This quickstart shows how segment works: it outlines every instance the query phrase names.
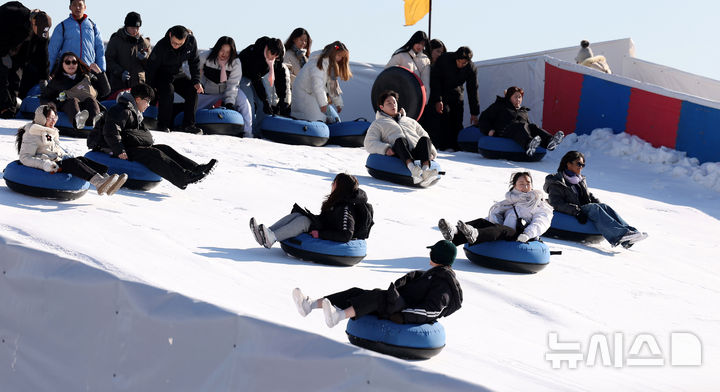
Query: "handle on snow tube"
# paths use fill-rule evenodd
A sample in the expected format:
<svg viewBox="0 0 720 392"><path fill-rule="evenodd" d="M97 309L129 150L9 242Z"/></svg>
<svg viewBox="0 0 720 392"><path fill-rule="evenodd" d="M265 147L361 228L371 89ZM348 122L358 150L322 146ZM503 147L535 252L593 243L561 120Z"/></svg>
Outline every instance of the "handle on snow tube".
<svg viewBox="0 0 720 392"><path fill-rule="evenodd" d="M305 126L302 127L304 128L302 128L304 132L307 132L308 128L306 124Z"/></svg>
<svg viewBox="0 0 720 392"><path fill-rule="evenodd" d="M550 251L550 255L562 255L562 251Z"/></svg>
<svg viewBox="0 0 720 392"><path fill-rule="evenodd" d="M356 122L360 121L364 121L367 122L367 119L363 117L361 117L354 120Z"/></svg>

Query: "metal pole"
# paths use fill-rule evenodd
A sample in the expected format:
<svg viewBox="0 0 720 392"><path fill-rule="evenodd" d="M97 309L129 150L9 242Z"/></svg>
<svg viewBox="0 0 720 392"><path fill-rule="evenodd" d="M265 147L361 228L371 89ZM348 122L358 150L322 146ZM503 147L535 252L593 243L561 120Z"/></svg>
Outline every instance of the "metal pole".
<svg viewBox="0 0 720 392"><path fill-rule="evenodd" d="M432 8L432 0L429 0L429 5L428 24L428 43L431 39L431 26Z"/></svg>

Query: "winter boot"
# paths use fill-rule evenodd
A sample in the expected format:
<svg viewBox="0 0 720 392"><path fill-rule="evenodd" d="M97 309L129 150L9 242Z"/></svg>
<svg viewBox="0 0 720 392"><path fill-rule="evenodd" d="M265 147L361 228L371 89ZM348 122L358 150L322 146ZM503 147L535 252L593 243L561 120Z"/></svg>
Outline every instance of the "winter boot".
<svg viewBox="0 0 720 392"><path fill-rule="evenodd" d="M306 317L313 309L313 301L307 296L305 296L299 288L295 288L292 293L293 299L296 305L297 309L301 316Z"/></svg>
<svg viewBox="0 0 720 392"><path fill-rule="evenodd" d="M213 171L215 167L218 162L216 159L211 159L208 163L200 165L193 171L198 172L204 173L206 176L208 175Z"/></svg>
<svg viewBox="0 0 720 392"><path fill-rule="evenodd" d="M417 165L413 162L409 162L407 166L411 174L412 179L414 184L417 184L423 181L423 171L421 167Z"/></svg>
<svg viewBox="0 0 720 392"><path fill-rule="evenodd" d="M553 150L561 143L564 138L564 132L560 131L558 131L552 138L548 144L547 149L548 150L552 151Z"/></svg>
<svg viewBox="0 0 720 392"><path fill-rule="evenodd" d="M75 115L75 121L76 129L81 129L85 128L85 125L89 117L89 112L86 110L82 110Z"/></svg>
<svg viewBox="0 0 720 392"><path fill-rule="evenodd" d="M452 241L452 240L457 232L456 228L449 225L445 219L440 219L438 223L438 227L445 240Z"/></svg>
<svg viewBox="0 0 720 392"><path fill-rule="evenodd" d="M256 241L259 245L264 246L265 241L263 233L259 228L254 217L253 216L250 220L249 225L252 232Z"/></svg>
<svg viewBox="0 0 720 392"><path fill-rule="evenodd" d="M117 181L119 176L117 174L107 177L103 177L101 174L97 173L88 181L94 186L95 186L98 194L102 195L106 193L108 188L115 182Z"/></svg>
<svg viewBox="0 0 720 392"><path fill-rule="evenodd" d="M322 306L326 323L328 327L332 328L336 325L341 321L345 319L345 313L343 310L336 307L325 297L322 301Z"/></svg>
<svg viewBox="0 0 720 392"><path fill-rule="evenodd" d="M457 230L463 234L466 238L469 244L474 244L477 239L478 233L477 229L472 226L468 225L461 221L457 221Z"/></svg>
<svg viewBox="0 0 720 392"><path fill-rule="evenodd" d="M532 156L535 152L535 151L540 144L541 143L541 139L539 136L535 136L534 138L529 141L526 150L526 155L528 156Z"/></svg>
<svg viewBox="0 0 720 392"><path fill-rule="evenodd" d="M261 231L263 239L263 246L269 249L276 242L276 238L274 233L268 228L265 225L261 224L259 226L259 230Z"/></svg>
<svg viewBox="0 0 720 392"><path fill-rule="evenodd" d="M107 190L107 195L111 196L112 195L113 195L124 185L128 178L127 174L124 173L119 175L117 181L114 182Z"/></svg>

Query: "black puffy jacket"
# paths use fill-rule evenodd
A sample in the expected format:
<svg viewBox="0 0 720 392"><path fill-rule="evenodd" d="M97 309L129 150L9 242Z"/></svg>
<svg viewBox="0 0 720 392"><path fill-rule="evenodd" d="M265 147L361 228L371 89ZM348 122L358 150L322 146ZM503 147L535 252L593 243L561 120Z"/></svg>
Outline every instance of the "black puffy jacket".
<svg viewBox="0 0 720 392"><path fill-rule="evenodd" d="M358 189L349 199L340 201L319 215L314 215L307 210L295 204L292 210L293 213L300 213L310 218L312 222L309 230L317 230L320 238L333 241L342 242L347 242L353 239L364 239L368 238L373 223L373 209L371 204L367 203L367 195L362 189Z"/></svg>
<svg viewBox="0 0 720 392"><path fill-rule="evenodd" d="M139 114L135 105L133 96L128 92L122 94L118 97L117 104L111 107L105 115L102 126L96 126L91 132L87 140L87 146L91 149L97 151L106 151L110 152L115 156L122 154L128 148L146 146L153 146L153 139L151 133L142 127Z"/></svg>
<svg viewBox="0 0 720 392"><path fill-rule="evenodd" d="M260 100L266 101L268 98L261 78L269 72L269 68L265 59L264 52L267 42L271 39L265 36L257 39L255 43L248 46L239 53L243 76L251 81L253 87ZM284 57L280 56L275 61L273 66L275 75L274 84L277 94L281 102L288 102L287 96L290 91L286 83L286 78L285 69L282 65Z"/></svg>
<svg viewBox="0 0 720 392"><path fill-rule="evenodd" d="M409 273L392 283L388 289L386 299L386 304L402 304L402 309L389 307L384 311L388 313L401 312L405 323L421 324L434 322L437 318L448 316L460 309L463 299L462 290L451 267L437 266L426 271L418 270ZM402 302L395 299L395 295L400 295ZM386 314L380 316L390 316Z"/></svg>
<svg viewBox="0 0 720 392"><path fill-rule="evenodd" d="M467 84L467 91L469 108L472 115L478 115L480 111L479 106L477 74L476 66L470 62L462 69L457 68L455 52L449 52L441 55L431 69L431 78L430 82L431 86L429 103L433 105L441 101L445 104L453 105L464 101L464 89L463 85Z"/></svg>
<svg viewBox="0 0 720 392"><path fill-rule="evenodd" d="M576 185L571 184L565 180L562 172L546 175L545 183L543 187L544 191L549 194L548 201L549 203L556 211L575 216L580 212L580 206L591 203L597 203L601 202L588 190L585 177Z"/></svg>
<svg viewBox="0 0 720 392"><path fill-rule="evenodd" d="M145 75L147 83L156 88L161 84L172 82L176 77L180 77L184 75L181 69L183 62L188 61L192 84L200 84L200 60L197 51L197 45L195 37L191 34L188 34L184 44L177 49L175 49L170 45L169 30L165 37L159 40L153 49L146 65L146 73Z"/></svg>
<svg viewBox="0 0 720 392"><path fill-rule="evenodd" d="M503 97L497 96L496 101L481 113L477 126L486 136L490 130L494 130L498 133L494 136L502 136L503 130L507 128L510 124L515 123L527 124L532 128L540 129L535 124L530 123L528 113L530 109L526 107L515 108L509 100Z"/></svg>

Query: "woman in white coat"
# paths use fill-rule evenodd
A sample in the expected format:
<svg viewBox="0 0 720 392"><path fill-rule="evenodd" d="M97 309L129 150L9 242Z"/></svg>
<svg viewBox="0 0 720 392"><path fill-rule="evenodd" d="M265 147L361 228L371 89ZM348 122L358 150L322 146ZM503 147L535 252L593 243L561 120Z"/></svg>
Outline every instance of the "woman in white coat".
<svg viewBox="0 0 720 392"><path fill-rule="evenodd" d="M553 208L546 202L544 191L532 189L532 176L527 172L513 173L511 180L511 189L505 194L505 199L494 204L490 209L487 220L482 218L467 222L459 221L455 227L449 225L445 219L440 219L438 226L444 238L458 245L467 243L471 244L500 240L527 242L540 236L549 228L553 215Z"/></svg>
<svg viewBox="0 0 720 392"><path fill-rule="evenodd" d="M338 77L344 81L349 80L352 76L349 66L349 52L346 46L338 40L324 47L320 55L311 57L306 65L299 72L292 89L292 99L291 116L297 119L309 121L324 121L328 120L332 122L338 119L327 116L332 110L329 105L333 105L339 114L342 110L343 104L341 95L342 91L339 86Z"/></svg>
<svg viewBox="0 0 720 392"><path fill-rule="evenodd" d="M401 66L407 68L418 76L421 80L426 90L426 95L429 99L430 77L430 67L431 63L430 58L426 52L428 44L428 38L425 32L421 31L417 31L411 37L407 43L394 52L391 58L385 68L393 66Z"/></svg>

